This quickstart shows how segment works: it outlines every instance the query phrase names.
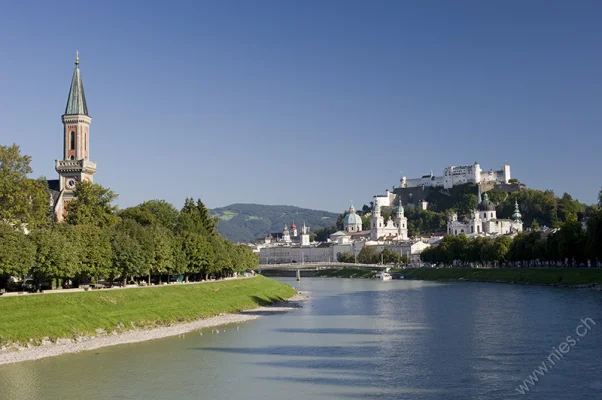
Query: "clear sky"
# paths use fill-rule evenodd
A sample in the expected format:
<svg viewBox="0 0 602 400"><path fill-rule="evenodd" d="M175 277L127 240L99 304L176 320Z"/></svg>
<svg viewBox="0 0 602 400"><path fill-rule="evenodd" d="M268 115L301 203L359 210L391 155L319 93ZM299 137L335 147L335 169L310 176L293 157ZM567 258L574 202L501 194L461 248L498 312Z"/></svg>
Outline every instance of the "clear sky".
<svg viewBox="0 0 602 400"><path fill-rule="evenodd" d="M34 175L55 178L54 160L62 156L62 126L60 118L65 108L76 50L80 51L80 65L92 122L90 158L99 166L94 181L117 191L121 208L150 199L165 199L180 207L185 197L200 197L211 208L238 202L292 205L341 212L352 201L360 206L399 182L400 173L415 178L432 170L439 176L445 166L478 163L487 170L509 162L514 176L531 187L570 193L583 202L593 203L602 184L602 1L357 1L223 0L209 2L193 1L3 2L0 13L0 144L16 143L33 158Z"/></svg>

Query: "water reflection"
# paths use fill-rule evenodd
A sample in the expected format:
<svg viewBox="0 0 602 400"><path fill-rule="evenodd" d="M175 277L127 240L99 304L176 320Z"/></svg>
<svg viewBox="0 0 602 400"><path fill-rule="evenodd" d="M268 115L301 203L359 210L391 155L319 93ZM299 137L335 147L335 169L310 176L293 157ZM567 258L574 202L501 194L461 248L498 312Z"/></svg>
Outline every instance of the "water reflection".
<svg viewBox="0 0 602 400"><path fill-rule="evenodd" d="M467 283L443 284L432 282L323 279L305 279L297 286L310 292L311 299L293 312L270 316L238 326L223 327L218 335L210 329L177 338L170 338L0 367L0 396L7 399L261 399L502 399L523 397L515 391L516 385L542 361L549 351L569 334L582 316L601 321L541 383L528 394L530 399L602 398L602 294L594 291L557 289L542 287Z"/></svg>

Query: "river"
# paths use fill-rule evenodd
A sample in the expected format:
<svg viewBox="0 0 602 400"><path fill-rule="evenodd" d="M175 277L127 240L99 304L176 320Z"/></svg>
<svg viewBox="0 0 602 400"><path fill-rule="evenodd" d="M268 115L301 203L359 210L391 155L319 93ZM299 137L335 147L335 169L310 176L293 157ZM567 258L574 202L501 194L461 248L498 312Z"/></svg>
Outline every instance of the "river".
<svg viewBox="0 0 602 400"><path fill-rule="evenodd" d="M591 290L488 283L445 283L418 281L380 281L356 279L308 278L299 283L283 279L312 296L294 311L270 316L242 324L189 333L184 337L175 337L14 364L0 366L0 398L5 399L262 399L499 399L518 398L541 399L602 399L602 293ZM516 389L544 361L548 368L524 395Z"/></svg>

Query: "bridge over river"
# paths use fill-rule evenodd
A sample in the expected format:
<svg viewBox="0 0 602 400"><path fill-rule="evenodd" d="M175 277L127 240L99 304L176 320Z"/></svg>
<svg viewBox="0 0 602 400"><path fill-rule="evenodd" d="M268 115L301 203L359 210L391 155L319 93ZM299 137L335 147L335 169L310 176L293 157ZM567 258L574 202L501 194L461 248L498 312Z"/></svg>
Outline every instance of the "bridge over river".
<svg viewBox="0 0 602 400"><path fill-rule="evenodd" d="M360 269L371 269L379 272L388 266L380 264L354 264L334 262L316 262L314 263L295 263L273 264L261 264L258 268L264 276L295 276L298 270L302 276L315 276L317 271L325 269L347 269L351 268Z"/></svg>

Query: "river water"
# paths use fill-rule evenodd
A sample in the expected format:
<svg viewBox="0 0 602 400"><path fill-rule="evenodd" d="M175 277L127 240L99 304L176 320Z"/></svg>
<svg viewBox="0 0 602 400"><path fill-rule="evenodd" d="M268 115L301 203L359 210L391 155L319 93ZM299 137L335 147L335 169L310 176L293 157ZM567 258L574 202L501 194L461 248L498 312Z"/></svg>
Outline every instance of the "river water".
<svg viewBox="0 0 602 400"><path fill-rule="evenodd" d="M602 399L602 293L591 290L488 283L443 283L419 281L380 281L356 279L308 278L299 283L289 280L292 285L309 292L311 298L295 311L270 316L236 326L220 327L219 334L211 329L143 343L116 346L87 352L9 365L0 366L0 399L314 399ZM516 387L543 362L548 362L548 368L523 396ZM549 355L562 346L562 357ZM566 343L569 335L575 342Z"/></svg>

